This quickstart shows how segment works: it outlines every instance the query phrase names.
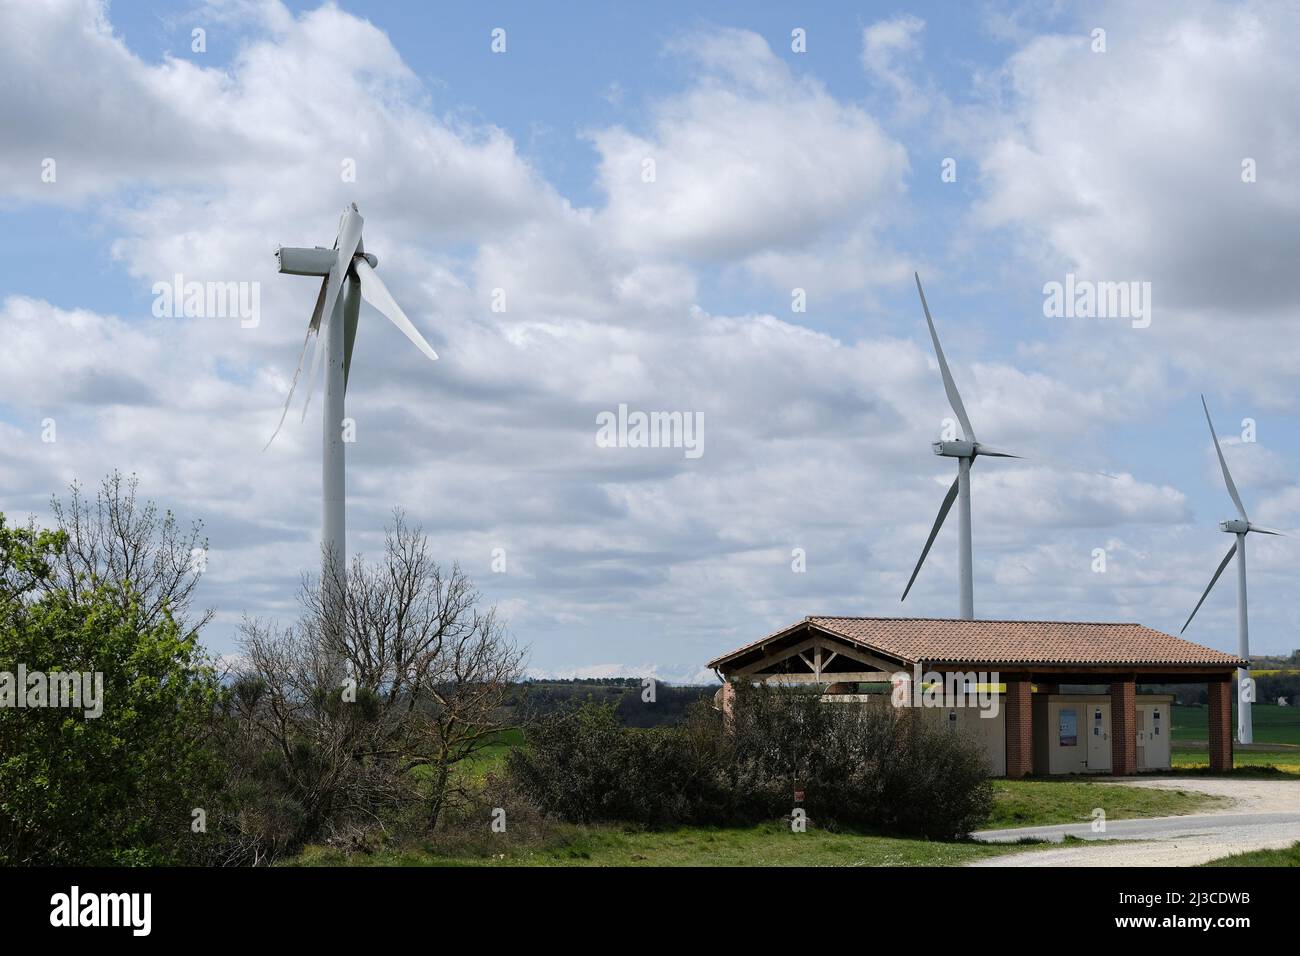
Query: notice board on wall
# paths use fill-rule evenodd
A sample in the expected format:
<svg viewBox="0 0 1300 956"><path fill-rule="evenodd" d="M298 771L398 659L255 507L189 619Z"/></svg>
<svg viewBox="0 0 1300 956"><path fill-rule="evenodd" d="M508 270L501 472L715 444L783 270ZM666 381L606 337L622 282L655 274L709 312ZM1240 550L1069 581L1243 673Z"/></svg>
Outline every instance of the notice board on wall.
<svg viewBox="0 0 1300 956"><path fill-rule="evenodd" d="M1059 712L1059 745L1063 747L1070 747L1077 746L1077 710L1062 708Z"/></svg>

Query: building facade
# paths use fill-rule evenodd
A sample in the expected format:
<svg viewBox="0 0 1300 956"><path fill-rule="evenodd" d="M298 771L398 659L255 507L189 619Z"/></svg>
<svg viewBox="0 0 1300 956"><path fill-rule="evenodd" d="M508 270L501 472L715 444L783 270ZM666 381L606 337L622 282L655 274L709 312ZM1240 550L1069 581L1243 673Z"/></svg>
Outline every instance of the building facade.
<svg viewBox="0 0 1300 956"><path fill-rule="evenodd" d="M934 720L971 735L983 750L994 776L1020 777L1032 774L1105 773L1124 775L1170 767L1172 697L1138 693L1138 685L1206 683L1209 693L1207 734L1211 770L1232 768L1232 701L1236 670L1249 662L1138 624L812 616L715 659L708 664L725 683L716 698L719 708L730 709L736 682L820 687L826 701L914 707L921 719ZM1063 687L1083 690L1062 694Z"/></svg>

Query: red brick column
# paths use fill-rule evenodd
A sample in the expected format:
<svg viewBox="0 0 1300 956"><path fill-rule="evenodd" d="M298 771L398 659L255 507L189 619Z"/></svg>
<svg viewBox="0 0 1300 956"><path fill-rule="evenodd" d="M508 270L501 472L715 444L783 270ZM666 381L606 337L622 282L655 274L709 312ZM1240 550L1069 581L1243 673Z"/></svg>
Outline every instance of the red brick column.
<svg viewBox="0 0 1300 956"><path fill-rule="evenodd" d="M1006 734L1006 773L1008 778L1022 777L1033 773L1032 720L1032 685L1027 675L1004 675L1006 690L1005 700L1006 716L1005 730Z"/></svg>
<svg viewBox="0 0 1300 956"><path fill-rule="evenodd" d="M1112 681L1110 686L1111 708L1111 731L1112 775L1131 775L1136 773L1136 740L1135 677L1130 676Z"/></svg>
<svg viewBox="0 0 1300 956"><path fill-rule="evenodd" d="M1214 771L1227 771L1233 769L1233 734L1231 701L1234 684L1229 677L1221 680L1208 682L1209 710L1209 736L1208 734L1210 768Z"/></svg>
<svg viewBox="0 0 1300 956"><path fill-rule="evenodd" d="M714 707L722 713L725 728L730 729L734 711L736 692L734 684L727 680L714 695Z"/></svg>

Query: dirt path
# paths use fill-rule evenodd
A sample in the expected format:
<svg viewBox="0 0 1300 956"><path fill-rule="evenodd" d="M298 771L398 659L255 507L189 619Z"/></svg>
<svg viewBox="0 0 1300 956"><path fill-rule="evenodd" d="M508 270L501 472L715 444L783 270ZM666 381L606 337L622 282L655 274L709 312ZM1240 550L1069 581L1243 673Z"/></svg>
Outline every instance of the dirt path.
<svg viewBox="0 0 1300 956"><path fill-rule="evenodd" d="M1105 781L1105 785L1146 787L1200 792L1228 798L1232 803L1214 811L1193 815L1110 821L1104 834L1094 833L1089 823L1044 827L1033 827L977 832L974 837L989 842L1012 842L1028 836L1060 843L1067 834L1090 841L1091 845L1062 847L988 858L967 865L987 866L1190 866L1246 850L1283 848L1300 839L1300 780L1261 780L1218 778L1159 778Z"/></svg>

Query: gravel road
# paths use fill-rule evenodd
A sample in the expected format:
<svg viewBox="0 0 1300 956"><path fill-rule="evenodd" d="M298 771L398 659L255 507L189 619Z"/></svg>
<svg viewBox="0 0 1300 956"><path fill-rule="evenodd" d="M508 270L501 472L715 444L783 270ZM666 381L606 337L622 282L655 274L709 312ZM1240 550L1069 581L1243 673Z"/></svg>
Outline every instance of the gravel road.
<svg viewBox="0 0 1300 956"><path fill-rule="evenodd" d="M1215 811L1191 815L1108 821L1105 833L1095 833L1088 824L991 830L974 833L975 838L989 842L1012 842L1028 836L1060 843L1068 833L1093 844L1040 850L988 858L967 865L978 866L1190 866L1245 850L1283 848L1300 839L1300 779L1283 781L1218 778L1162 778L1104 781L1103 785L1143 787L1201 792L1228 798L1233 802Z"/></svg>

